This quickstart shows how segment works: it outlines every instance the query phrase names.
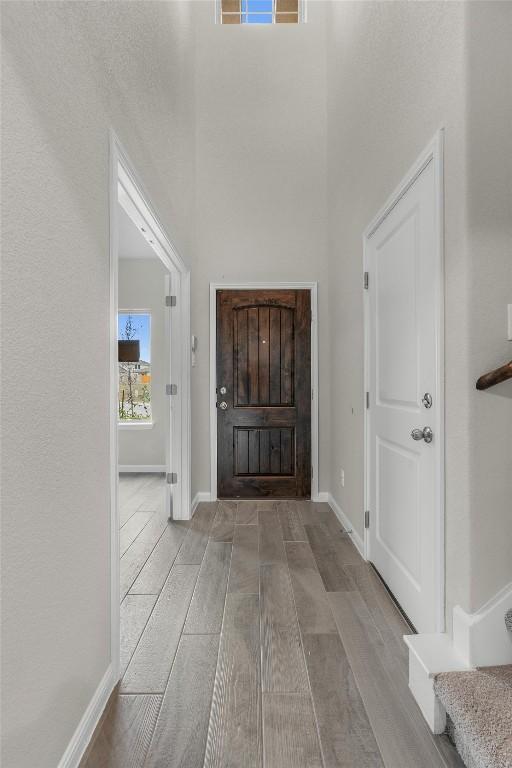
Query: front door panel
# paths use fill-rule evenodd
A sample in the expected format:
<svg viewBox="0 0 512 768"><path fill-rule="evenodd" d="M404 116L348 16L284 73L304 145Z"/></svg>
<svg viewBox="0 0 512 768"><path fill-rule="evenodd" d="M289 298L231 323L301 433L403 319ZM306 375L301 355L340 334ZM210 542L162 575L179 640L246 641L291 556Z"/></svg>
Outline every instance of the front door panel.
<svg viewBox="0 0 512 768"><path fill-rule="evenodd" d="M253 498L272 496L284 498L305 498L310 496L311 479L310 292L306 290L279 290L217 291L217 349L218 497Z"/></svg>

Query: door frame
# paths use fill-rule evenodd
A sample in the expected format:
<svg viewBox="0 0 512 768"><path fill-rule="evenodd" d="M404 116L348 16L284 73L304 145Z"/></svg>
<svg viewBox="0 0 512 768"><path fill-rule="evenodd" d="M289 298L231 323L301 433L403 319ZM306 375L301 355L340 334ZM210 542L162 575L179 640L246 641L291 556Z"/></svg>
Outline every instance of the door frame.
<svg viewBox="0 0 512 768"><path fill-rule="evenodd" d="M436 488L438 515L436 527L435 557L437 564L437 582L435 590L437 597L436 616L437 632L445 632L445 402L444 377L444 129L439 129L431 140L415 161L383 206L372 220L363 233L363 278L368 269L368 244L371 237L427 166L433 162L434 174L436 222L435 240L437 244L435 258L436 283L435 304L436 325L435 329L436 343L437 388L439 403L437 418L433 425L439 447L439 460L437 469ZM370 436L371 410L366 408L366 393L369 389L370 377L370 311L368 290L363 290L364 298L364 383L363 400L364 422L364 509L362 513L364 526L364 511L369 508L371 474L370 455ZM367 560L371 560L371 552L369 530L364 527L364 555Z"/></svg>
<svg viewBox="0 0 512 768"><path fill-rule="evenodd" d="M318 284L315 280L310 282L210 282L210 453L211 461L210 484L210 501L217 501L217 398L216 389L217 385L216 376L217 350L216 330L217 324L217 309L216 294L217 290L309 290L311 295L311 386L312 396L311 419L311 459L313 475L311 481L311 500L320 501L319 495L318 416L318 383L319 379L318 362Z"/></svg>
<svg viewBox="0 0 512 768"><path fill-rule="evenodd" d="M176 306L173 310L173 321L168 338L173 369L173 383L178 384L178 394L173 397L173 407L169 408L170 438L166 447L168 457L173 455L173 471L178 472L177 494L178 518L191 519L190 455L191 435L190 400L190 270L173 244L153 206L142 182L115 132L110 129L109 205L110 245L109 300L110 326L109 330L110 374L109 388L110 426L110 589L111 658L115 680L119 679L120 657L120 561L118 486L118 421L117 416L118 394L118 259L118 204L123 207L139 228L143 227L146 239L169 272L172 295L176 295Z"/></svg>

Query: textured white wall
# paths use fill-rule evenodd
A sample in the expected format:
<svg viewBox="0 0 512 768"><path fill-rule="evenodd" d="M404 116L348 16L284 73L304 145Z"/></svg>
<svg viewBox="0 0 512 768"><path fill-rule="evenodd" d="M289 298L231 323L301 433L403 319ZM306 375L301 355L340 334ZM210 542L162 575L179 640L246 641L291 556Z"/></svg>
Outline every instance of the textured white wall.
<svg viewBox="0 0 512 768"><path fill-rule="evenodd" d="M120 310L133 309L149 309L151 314L151 403L153 427L149 429L133 427L119 429L119 465L166 465L166 442L169 428L168 413L169 400L165 393L169 367L168 356L168 346L166 337L165 278L167 271L156 255L153 259L119 259L119 288L118 297Z"/></svg>
<svg viewBox="0 0 512 768"><path fill-rule="evenodd" d="M185 257L190 253L193 188L193 116L190 9L188 3L12 2L2 4L3 230L3 355L9 366L3 366L2 589L3 716L2 764L11 768L55 768L110 662L109 554L108 353L109 304L108 129L113 126L142 175L151 197Z"/></svg>
<svg viewBox="0 0 512 768"><path fill-rule="evenodd" d="M197 367L193 369L193 493L210 489L209 416L209 282L319 280L321 368L326 372L329 352L328 339L326 237L326 99L324 3L311 3L308 24L297 27L231 27L212 24L212 3L194 2L196 33L196 212L196 258L192 273L192 332L199 337ZM328 476L329 402L328 376L322 376L320 387L320 488L325 488Z"/></svg>
<svg viewBox="0 0 512 768"><path fill-rule="evenodd" d="M510 400L502 396L476 393L473 386L479 373L511 357L505 338L505 306L511 291L510 218L510 100L503 97L510 92L510 3L373 3L346 2L329 4L327 53L328 102L330 331L333 342L331 381L332 410L330 488L356 528L362 533L363 485L363 312L361 282L362 256L361 233L436 130L445 127L446 279L446 553L448 610L455 602L472 611L512 578L509 542L512 537L511 495ZM345 488L339 486L339 467L345 468Z"/></svg>
<svg viewBox="0 0 512 768"><path fill-rule="evenodd" d="M512 358L512 342L506 340L506 305L512 303L512 2L473 2L466 5L467 35L467 181L468 257L470 273L467 296L470 345L470 385L483 373ZM471 532L470 604L472 610L479 608L501 587L512 581L512 380L485 392L478 392L470 387L469 460L469 505Z"/></svg>
<svg viewBox="0 0 512 768"><path fill-rule="evenodd" d="M362 341L361 232L437 128L446 127L447 467L447 600L472 610L510 578L510 401L504 388L484 395L473 391L475 376L511 355L505 334L505 302L510 302L510 208L509 51L510 3L320 3L310 3L308 24L301 27L237 28L213 26L211 3L77 2L2 3L3 63L3 354L8 364L3 371L3 630L4 762L12 768L55 767L109 663L108 292L108 127L116 128L178 248L193 265L193 332L199 336L198 366L193 372L193 491L209 488L208 407L208 282L224 280L318 280L320 285L321 489L330 489L361 532L362 490ZM340 466L345 467L345 489L337 485Z"/></svg>

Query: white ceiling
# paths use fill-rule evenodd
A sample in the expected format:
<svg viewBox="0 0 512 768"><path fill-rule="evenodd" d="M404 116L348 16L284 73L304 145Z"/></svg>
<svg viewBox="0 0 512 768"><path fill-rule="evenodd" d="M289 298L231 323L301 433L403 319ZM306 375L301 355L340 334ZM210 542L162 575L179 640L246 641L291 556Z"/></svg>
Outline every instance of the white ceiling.
<svg viewBox="0 0 512 768"><path fill-rule="evenodd" d="M154 259L158 257L137 227L121 205L118 206L119 216L119 258L128 259L142 258L145 259Z"/></svg>

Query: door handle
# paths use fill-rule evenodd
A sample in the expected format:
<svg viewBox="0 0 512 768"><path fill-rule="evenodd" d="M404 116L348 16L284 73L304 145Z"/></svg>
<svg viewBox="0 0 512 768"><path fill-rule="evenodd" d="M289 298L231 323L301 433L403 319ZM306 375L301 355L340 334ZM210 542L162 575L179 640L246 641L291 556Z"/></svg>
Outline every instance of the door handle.
<svg viewBox="0 0 512 768"><path fill-rule="evenodd" d="M228 407L227 403L224 401L223 401L219 403L218 406L220 409L225 411Z"/></svg>
<svg viewBox="0 0 512 768"><path fill-rule="evenodd" d="M411 436L414 440L419 441L423 439L426 443L431 443L433 439L433 430L427 426L422 429L416 428L411 431Z"/></svg>

